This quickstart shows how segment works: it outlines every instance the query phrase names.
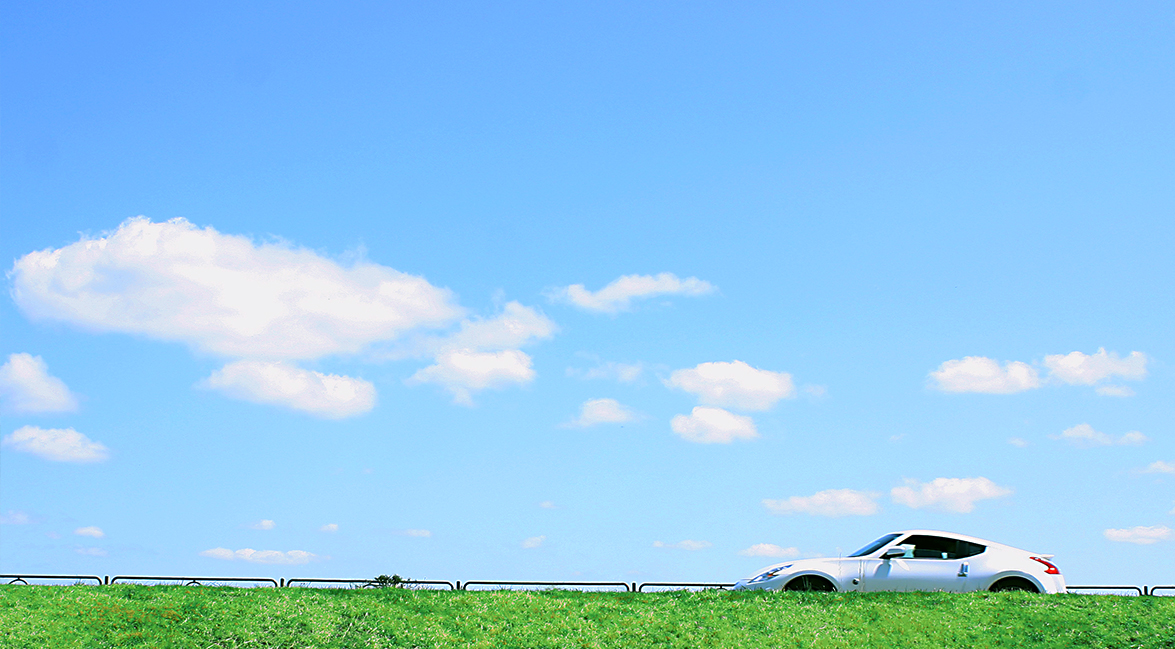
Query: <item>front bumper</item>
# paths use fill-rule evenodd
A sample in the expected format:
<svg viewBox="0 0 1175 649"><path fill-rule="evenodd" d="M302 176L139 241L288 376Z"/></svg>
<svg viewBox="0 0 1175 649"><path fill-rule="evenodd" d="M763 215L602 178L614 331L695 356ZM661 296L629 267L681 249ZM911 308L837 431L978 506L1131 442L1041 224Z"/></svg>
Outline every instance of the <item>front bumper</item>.
<svg viewBox="0 0 1175 649"><path fill-rule="evenodd" d="M742 590L779 590L790 576L790 575L779 575L773 578L752 583L751 579L741 579L734 584L731 589L735 591Z"/></svg>

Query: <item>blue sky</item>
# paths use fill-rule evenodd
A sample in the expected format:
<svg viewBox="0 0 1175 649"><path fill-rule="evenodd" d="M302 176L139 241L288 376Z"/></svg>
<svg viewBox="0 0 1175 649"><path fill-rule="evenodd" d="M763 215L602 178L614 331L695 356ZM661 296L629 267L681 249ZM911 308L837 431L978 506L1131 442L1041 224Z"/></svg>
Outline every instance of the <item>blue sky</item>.
<svg viewBox="0 0 1175 649"><path fill-rule="evenodd" d="M2 7L0 193L7 290L0 306L0 566L6 572L370 577L382 573L448 579L734 580L777 558L845 553L890 530L925 527L968 533L1055 556L1070 583L1175 582L1175 382L1171 370L1175 225L1174 12L1167 3L989 3L973 9L926 4L594 3L264 5L7 3Z"/></svg>

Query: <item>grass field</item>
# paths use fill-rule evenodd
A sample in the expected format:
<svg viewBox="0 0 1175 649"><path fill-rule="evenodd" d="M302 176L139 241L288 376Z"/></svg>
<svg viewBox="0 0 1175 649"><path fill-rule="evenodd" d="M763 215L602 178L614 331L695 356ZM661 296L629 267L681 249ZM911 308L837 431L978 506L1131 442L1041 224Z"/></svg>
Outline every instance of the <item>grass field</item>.
<svg viewBox="0 0 1175 649"><path fill-rule="evenodd" d="M1175 598L1021 594L878 593L874 594L727 592L632 593L419 591L396 589L249 589L167 586L17 586L0 586L0 646L36 649L63 647L496 647L901 647L1175 647Z"/></svg>

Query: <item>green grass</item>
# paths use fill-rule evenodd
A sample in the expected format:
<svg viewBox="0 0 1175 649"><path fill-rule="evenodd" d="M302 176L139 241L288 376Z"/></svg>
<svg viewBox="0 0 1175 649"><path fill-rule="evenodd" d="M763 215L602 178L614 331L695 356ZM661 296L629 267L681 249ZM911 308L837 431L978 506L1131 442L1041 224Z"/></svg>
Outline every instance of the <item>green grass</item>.
<svg viewBox="0 0 1175 649"><path fill-rule="evenodd" d="M493 647L901 647L1175 647L1175 598L1019 594L878 593L874 594L727 592L637 594L564 592L459 592L399 590L251 589L132 585L56 587L0 585L0 646L42 649L48 647Z"/></svg>

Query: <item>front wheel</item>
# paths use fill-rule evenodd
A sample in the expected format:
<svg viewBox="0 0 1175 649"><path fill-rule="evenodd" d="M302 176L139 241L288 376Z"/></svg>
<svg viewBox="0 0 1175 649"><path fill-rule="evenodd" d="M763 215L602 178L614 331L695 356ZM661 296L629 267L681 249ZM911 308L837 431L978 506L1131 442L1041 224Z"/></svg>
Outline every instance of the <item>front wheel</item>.
<svg viewBox="0 0 1175 649"><path fill-rule="evenodd" d="M785 591L827 592L835 592L836 589L832 583L825 578L814 575L801 575L789 581L784 587Z"/></svg>
<svg viewBox="0 0 1175 649"><path fill-rule="evenodd" d="M1039 593L1037 586L1027 579L1019 577L1008 577L995 582L989 589L990 592L1022 592Z"/></svg>

